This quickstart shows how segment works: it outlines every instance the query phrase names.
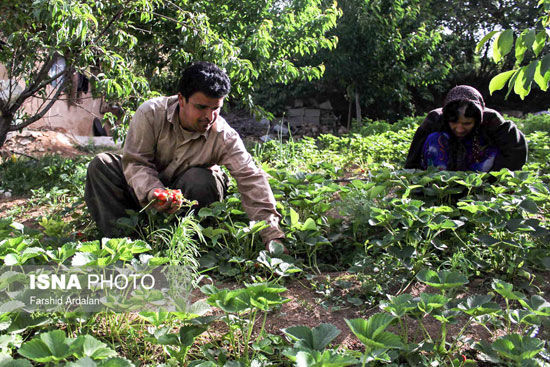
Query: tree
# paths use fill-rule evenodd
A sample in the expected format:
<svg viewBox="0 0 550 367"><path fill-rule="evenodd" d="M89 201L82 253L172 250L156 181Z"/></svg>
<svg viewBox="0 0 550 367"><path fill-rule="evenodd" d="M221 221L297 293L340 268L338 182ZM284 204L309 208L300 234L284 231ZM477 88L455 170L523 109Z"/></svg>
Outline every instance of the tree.
<svg viewBox="0 0 550 367"><path fill-rule="evenodd" d="M478 44L476 51L481 50L486 43L492 39L492 58L495 63L501 62L514 49L515 62L513 69L505 71L493 77L489 85L490 94L507 86L508 90L506 97L513 91L523 99L530 93L533 80L543 91L547 91L550 78L550 54L542 52L547 49L550 21L550 0L538 0L538 7L541 14L534 27L525 29L515 36L514 29L494 30L486 35Z"/></svg>
<svg viewBox="0 0 550 367"><path fill-rule="evenodd" d="M440 51L450 58L454 69L458 69L455 73L472 73L476 79L486 72L486 64L479 64L478 57L475 52L475 47L482 37L485 31L500 27L515 29L523 29L536 20L537 14L535 7L538 0L525 0L520 2L513 0L430 0L423 3L422 12L428 23L436 27L442 27L442 33L443 41L440 45Z"/></svg>
<svg viewBox="0 0 550 367"><path fill-rule="evenodd" d="M321 50L335 48L337 38L327 37L326 33L335 26L339 13L335 2L324 4L318 0L275 1L271 0L211 0L184 6L185 1L180 1L180 5L167 1L163 6L156 9L156 22L142 26L142 32L137 36L142 47L151 48L146 52L141 52L147 75L152 75L152 87L163 90L172 89L180 70L195 59L214 60L227 71L233 85L232 98L243 103L254 112L267 113L261 106L257 106L253 97L258 89L270 83L287 84L297 80L308 80L321 77L324 70L323 63L297 64L301 56Z"/></svg>
<svg viewBox="0 0 550 367"><path fill-rule="evenodd" d="M232 97L261 113L261 107L255 105L252 95L256 82L273 79L285 82L322 76L323 64L295 66L295 52L308 53L334 46L336 40L325 36L326 31L335 25L338 14L335 3L324 6L317 0L295 0L291 2L267 0L191 2L184 0L42 0L11 2L2 0L0 10L3 16L0 22L0 63L6 66L7 74L0 100L0 148L4 143L7 132L21 129L40 119L67 88L67 82L72 74L78 71L91 79L94 93L112 102L117 102L125 106L125 122L135 107L145 99L159 93L172 92L180 70L196 60L205 60L215 62L226 69L233 83ZM30 97L40 98L43 102L39 110L31 116L23 112L23 103ZM52 67L61 58L67 66L52 74Z"/></svg>
<svg viewBox="0 0 550 367"><path fill-rule="evenodd" d="M93 76L96 88L107 92L108 97L115 96L121 98L148 92L147 83L143 78L131 72L133 64L132 60L123 56L123 51L134 48L136 40L128 31L129 25L123 21L123 17L143 12L142 4L129 4L122 1L110 1L109 5L87 1L37 0L33 2L27 0L22 2L2 3L0 11L5 15L0 22L0 39L2 43L0 50L0 61L6 68L7 74L0 104L0 146L4 144L7 132L21 129L40 119L60 97L67 87L68 81L74 72L81 72ZM41 104L36 112L30 115L23 111L23 103L32 96L41 99ZM52 66L62 58L67 66L52 73Z"/></svg>
<svg viewBox="0 0 550 367"><path fill-rule="evenodd" d="M339 2L343 15L332 34L338 37L338 44L335 50L329 54L320 56L325 62L327 68L322 84L328 89L337 88L341 94L346 94L349 102L360 107L361 111L371 118L400 118L414 111L413 94L421 93L426 87L442 80L448 72L449 66L444 59L439 58L437 50L441 37L437 29L430 29L422 19L420 0L343 0Z"/></svg>

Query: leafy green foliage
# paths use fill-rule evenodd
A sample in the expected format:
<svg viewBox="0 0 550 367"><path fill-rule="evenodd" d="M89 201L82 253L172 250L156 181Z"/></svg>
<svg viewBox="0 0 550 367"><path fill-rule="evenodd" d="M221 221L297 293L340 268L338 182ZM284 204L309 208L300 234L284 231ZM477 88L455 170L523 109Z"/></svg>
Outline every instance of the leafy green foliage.
<svg viewBox="0 0 550 367"><path fill-rule="evenodd" d="M106 360L98 365L125 366L134 366L127 361L120 358L115 358L116 352L90 335L81 335L75 339L67 338L62 330L55 330L50 332L41 334L37 337L23 344L18 351L19 354L33 361L44 364L49 364L51 361L57 363L68 360L72 356L80 359L76 362L70 364L76 366L91 365L88 363L97 364L93 361Z"/></svg>
<svg viewBox="0 0 550 367"><path fill-rule="evenodd" d="M441 33L431 28L423 18L420 1L345 0L339 3L344 12L333 33L337 36L339 41L335 50L329 54L322 57L327 66L324 82L328 89L338 88L352 104L356 95L363 109L367 109L369 117L398 119L413 111L412 90L426 91L427 87L441 81L448 72L449 66L444 59L438 57L441 38Z"/></svg>
<svg viewBox="0 0 550 367"><path fill-rule="evenodd" d="M507 335L499 338L490 345L486 342L477 344L477 348L484 353L488 354L489 356L493 355L493 361L502 361L511 360L517 365L536 365L533 357L543 350L544 343L541 339L513 334L511 335Z"/></svg>
<svg viewBox="0 0 550 367"><path fill-rule="evenodd" d="M416 275L417 279L426 284L438 289L444 290L452 288L459 287L467 283L467 278L460 273L447 271L436 272L432 270L427 269L420 272Z"/></svg>
<svg viewBox="0 0 550 367"><path fill-rule="evenodd" d="M365 346L365 354L364 359L380 359L379 355L386 355L382 358L387 358L387 351L391 349L403 349L405 346L398 335L392 333L384 330L396 319L392 316L384 313L377 313L367 319L368 320L360 319L346 320L347 325L355 335Z"/></svg>
<svg viewBox="0 0 550 367"><path fill-rule="evenodd" d="M321 351L327 347L341 332L341 331L331 324L321 324L311 329L305 326L295 326L283 329L282 331L292 339L295 343L295 348L301 348Z"/></svg>
<svg viewBox="0 0 550 367"><path fill-rule="evenodd" d="M111 102L122 105L126 114L114 128L116 137L124 138L124 129L133 111L144 100L159 93L173 93L181 70L195 60L210 60L226 69L232 81L234 99L254 112L267 113L260 106L256 106L252 96L256 85L275 83L285 84L295 80L309 80L323 76L323 64L298 64L296 55L305 55L336 46L336 39L325 35L334 26L339 13L335 3L327 3L317 0L283 3L272 1L243 1L190 3L186 1L147 0L128 2L118 0L96 2L56 0L39 0L20 3L3 3L1 9L4 16L0 22L0 33L3 43L0 53L0 63L5 65L7 72L6 98L0 99L0 147L4 142L7 132L17 130L29 125L41 118L66 89L73 73L79 72L91 79L93 92ZM23 102L33 96L43 101L38 110L29 115L22 108ZM63 57L67 67L54 75L47 74L52 66ZM116 120L116 116L110 115L106 119Z"/></svg>
<svg viewBox="0 0 550 367"><path fill-rule="evenodd" d="M516 38L512 29L491 32L482 39L476 48L478 52L489 40L493 38L492 58L495 63L499 62L514 49L515 63L513 70L505 71L493 77L489 86L490 93L500 90L507 84L508 90L506 97L513 91L523 99L530 93L533 82L537 84L541 90L547 91L550 79L550 55L542 53L548 41L547 27L550 23L550 2L546 0L538 0L538 7L540 16L533 28L524 29Z"/></svg>
<svg viewBox="0 0 550 367"><path fill-rule="evenodd" d="M135 320L126 314L47 314L32 316L19 312L23 306L15 300L0 304L0 327L6 338L0 338L0 347L12 356L8 363L29 366L23 356L35 343L41 354L32 357L49 359L51 364L79 365L140 364L143 360L206 366L279 364L341 365L395 363L417 365L444 364L461 365L456 356L466 348L464 366L473 363L472 358L513 364L522 357L525 364L540 363L544 356L546 330L550 309L546 295L536 287L544 287L543 275L550 267L548 234L550 137L544 115L517 122L532 127L528 134L530 161L521 172L503 171L486 173L401 170L408 144L421 118L407 118L395 125L382 122L368 122L346 137L327 135L287 143L270 142L255 149L256 158L270 174L270 182L278 201L289 254L280 253L272 246L267 251L257 235L265 223L250 223L242 210L238 193L232 187L228 199L204 209L183 228L156 221L149 237L140 239L119 238L95 240L92 224L82 237L76 231L91 222L55 215L43 214L39 230L31 230L8 219L0 219L0 260L5 265L75 265L88 263L119 266L169 263L182 259L200 275L208 302L178 303L175 312L142 312ZM367 318L348 320L349 329L366 345L365 353L330 347L339 334L335 326L324 324L314 327L283 325L290 344L266 331L267 319L287 301L285 282L304 275L321 307L369 309L378 305L380 313ZM23 158L2 163L3 186L14 190L22 184L34 189L24 208L37 204L44 208L58 208L76 201L81 192L70 186L82 181L87 159L46 158L32 161ZM495 344L481 342L476 348L484 357L475 356L467 336L474 326L485 329L493 339L514 335ZM0 292L6 292L20 279L13 272L0 275ZM491 292L455 296L463 285L476 283ZM425 282L431 289L414 297L405 291L416 281ZM209 283L222 279L245 284L234 289L219 289ZM42 191L32 174L40 169L51 183ZM332 277L315 273L328 271L346 274ZM64 332L51 335L49 330L60 325ZM141 295L140 302L149 301L148 295ZM15 208L7 216L19 215ZM114 330L107 338L103 330ZM199 247L200 232L205 238ZM109 357L96 359L105 352ZM113 305L120 300L108 299Z"/></svg>
<svg viewBox="0 0 550 367"><path fill-rule="evenodd" d="M32 190L37 190L37 196L41 196L49 201L58 200L57 197L68 194L68 190L73 194L83 194L84 185L86 174L86 164L89 158L81 157L77 157L68 159L57 156L47 156L39 160L34 160L23 158L12 160L7 160L0 165L0 176L1 188L9 190L15 195L27 194Z"/></svg>

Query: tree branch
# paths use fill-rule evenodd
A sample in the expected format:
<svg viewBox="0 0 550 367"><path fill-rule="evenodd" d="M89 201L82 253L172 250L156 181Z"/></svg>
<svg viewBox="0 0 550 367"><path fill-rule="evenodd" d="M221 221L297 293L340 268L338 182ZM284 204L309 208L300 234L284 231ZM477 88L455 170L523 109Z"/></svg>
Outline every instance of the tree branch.
<svg viewBox="0 0 550 367"><path fill-rule="evenodd" d="M123 14L124 8L121 8L113 17L105 27L92 42L94 44L98 42L99 40L107 31L118 18Z"/></svg>
<svg viewBox="0 0 550 367"><path fill-rule="evenodd" d="M44 79L51 68L55 62L57 58L52 56L49 62L43 64L40 70L33 80L33 83L29 86L25 88L15 101L9 108L8 113L14 114L21 106L26 99L32 96L39 90L44 87L51 82L61 76L66 72L66 69L62 71L50 78L45 80Z"/></svg>
<svg viewBox="0 0 550 367"><path fill-rule="evenodd" d="M59 84L55 94L48 104L39 112L22 123L17 125L11 126L8 131L16 131L21 129L35 122L43 117L50 109L57 100L59 96L62 92L64 88L68 78L64 78L63 82Z"/></svg>
<svg viewBox="0 0 550 367"><path fill-rule="evenodd" d="M53 88L48 94L45 98L36 96L34 96L34 98L39 99L41 99L41 102L39 106L34 110L39 111L46 105L46 104L52 101L56 101L60 100L59 95L57 98L53 97L52 97L55 93L57 90L57 88Z"/></svg>
<svg viewBox="0 0 550 367"><path fill-rule="evenodd" d="M23 91L20 96L16 102L18 102L20 97L24 100L32 96L39 90L45 87L52 82L66 73L66 69L54 75L54 76L42 81L40 84L35 86L32 90L28 88Z"/></svg>
<svg viewBox="0 0 550 367"><path fill-rule="evenodd" d="M33 79L33 83L26 88L26 90L30 90L35 89L36 85L38 85L46 76L51 68L55 63L57 61L58 57L62 57L56 52L54 52L50 57L49 61L44 63L38 73L31 79Z"/></svg>

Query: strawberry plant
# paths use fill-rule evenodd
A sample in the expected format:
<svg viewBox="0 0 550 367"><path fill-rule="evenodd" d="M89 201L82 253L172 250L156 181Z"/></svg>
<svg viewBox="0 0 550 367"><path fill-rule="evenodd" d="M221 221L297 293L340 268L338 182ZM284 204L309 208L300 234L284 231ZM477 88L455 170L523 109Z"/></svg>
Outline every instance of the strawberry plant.
<svg viewBox="0 0 550 367"><path fill-rule="evenodd" d="M21 204L8 209L0 220L0 295L0 365L128 365L253 366L272 365L323 366L438 365L442 366L499 365L543 365L548 362L549 317L547 273L550 269L550 169L550 136L544 123L528 134L530 158L522 171L503 170L489 173L401 170L411 138L421 118L409 118L395 124L374 122L357 127L353 133L339 137L328 135L294 141L271 141L254 149L256 162L267 171L282 219L288 255L262 242L258 235L266 223L251 223L244 212L235 185L230 186L227 198L200 210L196 215L186 215L192 204L185 201L176 216L146 210L119 221L132 237L101 239L81 200L88 157L69 159L58 157L8 160L0 164L0 189L12 191ZM22 266L50 266L57 271L78 265L139 268L168 264L180 270L181 288L167 292L138 292L129 297L106 295L103 306L140 312L44 312L44 305L32 314L24 313L18 286L22 279ZM347 339L358 337L352 350L338 344L339 331L324 320L314 328L289 323L268 334L271 316L283 317L289 311L315 317L314 306L334 311L353 310L359 314L347 319ZM297 283L312 289L313 301L295 300L293 311L285 310L287 300L300 297L289 290ZM159 190L158 199L180 202L179 192ZM186 298L201 284L206 301ZM218 289L221 280L235 287ZM155 311L141 309L147 304L157 305ZM16 222L33 221L31 229ZM29 218L39 208L39 220ZM95 346L108 357L93 353ZM413 296L409 292L427 287ZM160 310L172 302L170 311Z"/></svg>
<svg viewBox="0 0 550 367"><path fill-rule="evenodd" d="M50 332L40 334L31 340L22 344L18 351L21 356L45 366L54 366L59 365L64 361L66 366L79 366L83 365L104 366L115 366L126 367L135 366L131 362L124 358L118 357L116 352L100 341L89 335L81 335L76 338L67 338L62 330L55 330ZM13 365L25 365L22 359L13 361Z"/></svg>

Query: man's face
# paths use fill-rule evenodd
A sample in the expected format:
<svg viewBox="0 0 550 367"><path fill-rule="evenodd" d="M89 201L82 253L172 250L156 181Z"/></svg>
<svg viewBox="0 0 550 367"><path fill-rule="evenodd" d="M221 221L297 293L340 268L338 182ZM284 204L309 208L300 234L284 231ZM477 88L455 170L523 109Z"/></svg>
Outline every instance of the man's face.
<svg viewBox="0 0 550 367"><path fill-rule="evenodd" d="M192 131L203 133L210 129L216 120L223 105L224 97L218 98L212 98L207 96L201 92L196 92L186 101L184 97L180 94L178 94L179 109L179 116L180 122L185 129Z"/></svg>

